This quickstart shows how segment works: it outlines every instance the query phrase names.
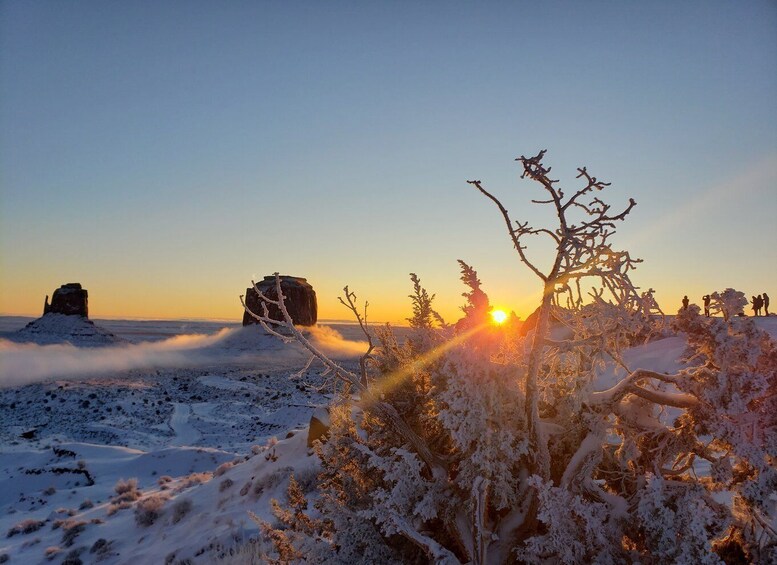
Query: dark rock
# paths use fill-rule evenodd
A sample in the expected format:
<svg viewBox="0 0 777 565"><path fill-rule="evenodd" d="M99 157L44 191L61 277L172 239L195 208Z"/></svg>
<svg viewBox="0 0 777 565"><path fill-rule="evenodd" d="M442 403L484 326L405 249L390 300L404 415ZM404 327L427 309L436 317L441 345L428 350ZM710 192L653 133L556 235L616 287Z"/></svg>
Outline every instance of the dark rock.
<svg viewBox="0 0 777 565"><path fill-rule="evenodd" d="M87 290L83 289L80 283L68 283L55 290L52 296L51 304L48 303L48 295L44 307L44 315L48 313L55 313L67 315L76 315L88 317L88 294Z"/></svg>
<svg viewBox="0 0 777 565"><path fill-rule="evenodd" d="M317 320L317 301L314 289L304 278L281 275L281 289L285 299L285 305L295 325L304 326L313 326ZM263 315L262 301L253 287L247 289L245 299L246 306L253 312L259 315ZM266 276L257 286L266 297L272 300L277 299L275 276ZM269 317L274 320L283 321L283 317L280 311L275 305L267 304ZM258 323L248 312L244 312L243 321L244 326Z"/></svg>
<svg viewBox="0 0 777 565"><path fill-rule="evenodd" d="M308 448L313 446L314 441L319 440L323 440L325 435L328 433L330 426L329 412L324 408L317 408L311 417L308 434L307 444Z"/></svg>

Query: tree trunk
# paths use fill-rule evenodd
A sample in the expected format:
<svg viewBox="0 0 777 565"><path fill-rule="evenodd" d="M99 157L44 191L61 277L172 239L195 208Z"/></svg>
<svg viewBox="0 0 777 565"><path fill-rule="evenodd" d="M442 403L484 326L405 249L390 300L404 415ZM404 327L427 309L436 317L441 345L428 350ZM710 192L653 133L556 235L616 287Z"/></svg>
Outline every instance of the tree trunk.
<svg viewBox="0 0 777 565"><path fill-rule="evenodd" d="M525 384L526 394L526 415L531 451L534 455L534 463L535 467L532 471L544 480L548 480L550 476L550 465L547 439L540 423L538 404L538 395L537 380L549 326L549 318L554 287L553 282L547 281L544 286L543 297L536 326L529 358Z"/></svg>

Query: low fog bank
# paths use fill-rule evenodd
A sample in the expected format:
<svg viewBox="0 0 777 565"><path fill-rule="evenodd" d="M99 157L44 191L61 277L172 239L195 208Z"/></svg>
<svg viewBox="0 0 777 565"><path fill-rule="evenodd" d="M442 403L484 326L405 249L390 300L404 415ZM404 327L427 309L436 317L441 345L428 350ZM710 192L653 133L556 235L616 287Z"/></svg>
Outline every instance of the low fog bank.
<svg viewBox="0 0 777 565"><path fill-rule="evenodd" d="M116 373L137 369L172 368L190 368L222 364L256 362L260 368L293 367L295 362L304 364L309 355L298 343L285 344L254 326L244 328L222 329L213 334L185 334L158 341L146 341L133 344L89 348L66 344L41 345L33 343L17 343L0 338L0 388L16 387L58 378L101 377L115 377ZM326 326L314 326L303 331L310 341L328 355L342 359L352 358L365 353L367 342L347 339L334 329Z"/></svg>

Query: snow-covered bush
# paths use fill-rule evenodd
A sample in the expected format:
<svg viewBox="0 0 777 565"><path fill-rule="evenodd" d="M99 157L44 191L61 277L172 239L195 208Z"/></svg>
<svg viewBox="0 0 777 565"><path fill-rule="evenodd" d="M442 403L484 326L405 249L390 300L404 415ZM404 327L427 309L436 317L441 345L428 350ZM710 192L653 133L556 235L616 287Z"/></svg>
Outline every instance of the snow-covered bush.
<svg viewBox="0 0 777 565"><path fill-rule="evenodd" d="M370 346L353 373L320 352L292 325L277 278L277 301L260 295L284 314L283 335L267 325L275 320L251 313L281 339L295 338L342 383L331 407L329 439L317 447L322 466L313 508L294 478L289 481L287 505L274 504L278 525L260 523L271 548L261 557L269 562L475 563L716 563L737 555L764 562L774 555L775 531L777 350L772 339L746 321L701 318L694 306L678 315L675 328L689 336L687 368L672 376L625 364L623 349L665 334L662 317L650 292L640 294L629 278L637 262L625 251L615 251L609 238L635 205L633 199L619 214L594 193L609 186L578 168L584 187L567 195L556 184L540 155L520 158L524 176L537 182L546 194L538 203L554 210L559 225L546 229L513 222L504 206L477 181L469 181L499 208L518 256L542 282L542 301L524 332L495 332L488 323L488 299L474 270L462 262L462 280L467 286L464 320L451 327L435 315L431 296L413 274L411 337L401 344L387 326L373 336L348 287L343 301L361 326ZM526 253L527 238L548 237L557 251L549 271L541 271ZM607 362L625 369L627 375L608 390L595 390L596 377Z"/></svg>
<svg viewBox="0 0 777 565"><path fill-rule="evenodd" d="M732 317L743 313L748 301L744 293L731 288L728 288L721 292L714 292L711 296L710 311L713 313L718 313L722 315L727 322Z"/></svg>

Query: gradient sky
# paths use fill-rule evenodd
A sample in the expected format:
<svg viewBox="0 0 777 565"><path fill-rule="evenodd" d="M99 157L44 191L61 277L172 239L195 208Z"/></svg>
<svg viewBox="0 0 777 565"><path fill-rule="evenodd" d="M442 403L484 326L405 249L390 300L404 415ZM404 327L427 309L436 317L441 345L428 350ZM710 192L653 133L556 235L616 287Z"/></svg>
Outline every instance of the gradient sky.
<svg viewBox="0 0 777 565"><path fill-rule="evenodd" d="M502 199L515 218L541 224L550 219L529 202L540 190L520 178L516 156L548 148L547 161L569 189L578 165L613 183L608 200L618 206L634 196L638 204L613 241L646 261L632 277L639 286L655 288L663 309L674 313L684 293L699 303L702 294L732 286L749 295L777 289L777 5L774 1L690 2L47 2L3 0L0 5L0 313L39 315L44 297L64 282L79 281L90 291L90 317L202 318L241 319L239 299L251 279L276 271L306 277L317 289L320 319L347 317L335 298L345 283L370 302L373 320L400 321L409 314L410 271L418 273L443 315L455 321L462 301L457 258L471 263L478 271L492 302L526 317L538 304L540 283L517 259L496 208L464 181L477 178Z"/></svg>

